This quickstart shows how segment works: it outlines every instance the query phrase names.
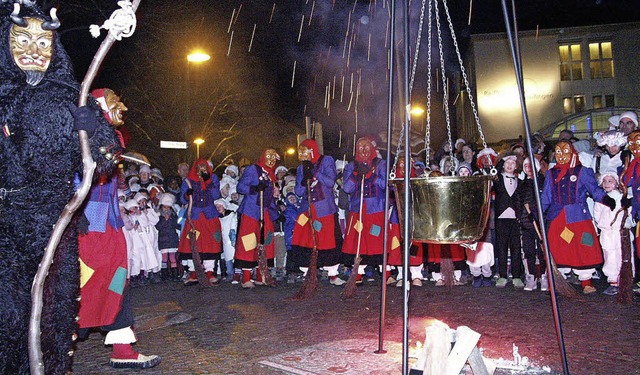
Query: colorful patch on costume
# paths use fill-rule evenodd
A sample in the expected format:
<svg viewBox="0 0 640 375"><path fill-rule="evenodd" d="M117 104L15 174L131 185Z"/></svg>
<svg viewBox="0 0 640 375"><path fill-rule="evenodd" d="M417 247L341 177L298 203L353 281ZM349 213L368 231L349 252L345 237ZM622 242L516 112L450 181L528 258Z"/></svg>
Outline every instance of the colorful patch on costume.
<svg viewBox="0 0 640 375"><path fill-rule="evenodd" d="M400 246L401 244L399 238L397 236L393 236L391 245L391 249L394 250Z"/></svg>
<svg viewBox="0 0 640 375"><path fill-rule="evenodd" d="M370 234L373 236L377 237L380 235L381 231L381 227L377 225L373 224L370 230Z"/></svg>
<svg viewBox="0 0 640 375"><path fill-rule="evenodd" d="M241 238L245 251L250 251L254 250L257 246L257 239L255 233L250 233L246 235L241 237Z"/></svg>
<svg viewBox="0 0 640 375"><path fill-rule="evenodd" d="M592 234L587 232L582 233L581 244L588 246L590 246L590 247L594 245L594 239Z"/></svg>
<svg viewBox="0 0 640 375"><path fill-rule="evenodd" d="M269 245L271 245L273 240L274 234L273 232L269 231L267 234L266 232L264 244L268 246Z"/></svg>
<svg viewBox="0 0 640 375"><path fill-rule="evenodd" d="M313 223L313 227L316 232L320 232L322 228L322 223L320 221L316 220Z"/></svg>
<svg viewBox="0 0 640 375"><path fill-rule="evenodd" d="M126 281L127 271L124 267L118 267L115 271L108 289L120 295L123 293Z"/></svg>
<svg viewBox="0 0 640 375"><path fill-rule="evenodd" d="M193 231L195 232L195 236L196 240L197 241L200 235L200 231L198 231L194 229Z"/></svg>
<svg viewBox="0 0 640 375"><path fill-rule="evenodd" d="M220 243L222 239L221 231L219 230L215 232L214 232L213 236L216 241L216 242Z"/></svg>
<svg viewBox="0 0 640 375"><path fill-rule="evenodd" d="M355 224L354 227L354 228L358 233L362 231L363 227L363 226L362 222L358 220Z"/></svg>
<svg viewBox="0 0 640 375"><path fill-rule="evenodd" d="M571 242L575 234L569 229L565 227L565 228L560 235L561 238L568 243L572 243Z"/></svg>
<svg viewBox="0 0 640 375"><path fill-rule="evenodd" d="M80 267L80 287L82 288L89 280L92 276L95 271L87 265L83 261L82 259L79 259Z"/></svg>
<svg viewBox="0 0 640 375"><path fill-rule="evenodd" d="M301 214L298 218L297 222L298 224L298 225L302 226L306 225L306 224L309 220L307 216L303 214Z"/></svg>

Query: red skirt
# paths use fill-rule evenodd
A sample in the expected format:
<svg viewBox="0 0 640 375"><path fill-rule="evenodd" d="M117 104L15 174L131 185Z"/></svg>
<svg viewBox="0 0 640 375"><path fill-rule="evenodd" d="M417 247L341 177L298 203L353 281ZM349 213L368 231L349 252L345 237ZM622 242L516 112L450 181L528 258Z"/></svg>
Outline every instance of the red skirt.
<svg viewBox="0 0 640 375"><path fill-rule="evenodd" d="M592 221L586 220L573 223L567 223L564 209L560 213L550 224L548 236L550 251L558 267L564 267L580 269L587 269L597 267L603 263L603 257L597 234Z"/></svg>
<svg viewBox="0 0 640 375"><path fill-rule="evenodd" d="M419 242L416 242L411 244L409 259L409 266L419 266L423 264L423 244ZM403 262L403 246L399 246L389 251L388 260L388 264L394 266L402 266Z"/></svg>
<svg viewBox="0 0 640 375"><path fill-rule="evenodd" d="M221 226L219 218L207 219L202 212L197 219L192 221L196 232L196 241L198 252L201 253L217 254L221 253ZM188 222L187 222L181 236L178 248L178 252L186 254L191 254L192 252L190 242L188 236L190 227Z"/></svg>
<svg viewBox="0 0 640 375"><path fill-rule="evenodd" d="M293 232L292 245L308 248L313 248L313 233L311 229L312 222L315 230L317 245L318 250L330 250L336 248L334 214L319 218L318 219L315 206L312 206L311 211L313 220L309 220L308 212L301 213L297 218Z"/></svg>
<svg viewBox="0 0 640 375"><path fill-rule="evenodd" d="M466 260L466 254L465 250L461 245L453 244L436 244L428 243L427 248L427 253L428 262L433 263L440 263L443 258L449 258L453 261L462 261Z"/></svg>
<svg viewBox="0 0 640 375"><path fill-rule="evenodd" d="M360 241L360 255L382 255L383 251L384 227L384 211L376 213L362 215L362 223L359 222L359 213L350 212L347 223L347 231L345 236L342 250L344 254L356 254L358 247L358 237L361 236ZM392 251L401 247L399 224L389 224L389 240L387 246L387 251ZM363 212L366 212L366 204L363 204Z"/></svg>
<svg viewBox="0 0 640 375"><path fill-rule="evenodd" d="M260 240L260 221L246 215L242 215L238 232L236 244L235 259L247 262L258 262L258 251L256 251ZM274 227L269 215L269 211L265 211L264 220L264 246L266 251L267 259L273 259L275 255L274 247Z"/></svg>
<svg viewBox="0 0 640 375"><path fill-rule="evenodd" d="M127 246L123 231L117 231L107 224L105 233L95 232L90 232L78 238L81 276L79 319L78 323L80 328L98 327L112 324L120 310L123 294L127 279Z"/></svg>

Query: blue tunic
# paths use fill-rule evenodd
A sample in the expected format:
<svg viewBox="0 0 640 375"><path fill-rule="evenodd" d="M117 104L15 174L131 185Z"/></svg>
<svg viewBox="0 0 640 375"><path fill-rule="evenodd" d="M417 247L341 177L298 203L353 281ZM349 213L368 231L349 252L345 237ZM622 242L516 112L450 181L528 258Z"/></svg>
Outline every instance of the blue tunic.
<svg viewBox="0 0 640 375"><path fill-rule="evenodd" d="M333 189L336 179L336 171L334 159L330 156L321 156L319 160L314 164L313 175L313 180L311 184L311 198L318 217L323 217L337 213L337 208L334 197ZM303 179L303 165L298 165L297 172L295 190L296 195L302 197L302 199L299 212L307 212L309 207L307 188L306 183Z"/></svg>

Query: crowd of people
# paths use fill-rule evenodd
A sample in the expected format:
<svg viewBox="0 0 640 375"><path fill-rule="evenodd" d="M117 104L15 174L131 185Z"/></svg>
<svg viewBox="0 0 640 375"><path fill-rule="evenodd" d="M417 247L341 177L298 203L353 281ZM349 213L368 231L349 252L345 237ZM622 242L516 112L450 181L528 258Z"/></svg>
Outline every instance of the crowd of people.
<svg viewBox="0 0 640 375"><path fill-rule="evenodd" d="M213 172L210 160L198 160L191 166L180 164L175 175L163 179L159 170L133 164L125 172L126 185L119 192L129 248L129 270L133 285L173 280L189 285L199 283L189 233L194 228L197 238L195 245L210 284L229 281L246 289L268 284L258 265L259 252L264 250L270 275L277 280L295 283L305 279L314 248L318 251L317 266L332 285L341 286L353 271L358 283L380 277L389 285L402 286L402 242L398 216L393 199L389 208L390 220L385 220L386 162L377 150L375 138L364 137L357 140L354 161L346 163L321 154L315 139L307 139L298 146L299 167L289 169L278 165L279 157L275 149L267 148L255 164L240 166L228 165L220 177ZM517 143L499 153L488 147L478 151L475 145L458 138L452 150L445 144L441 151L430 155L428 166L417 158L406 164L403 158L392 161L396 179L409 172L411 177L467 176L496 173L492 189L491 215L483 237L473 244L430 244L413 241L410 247L410 284L417 287L430 279L437 286L470 284L475 288L493 286L504 289L510 282L516 288L528 291L549 289L544 250L541 244L536 194L540 195L547 228L551 252L560 272L587 294L596 292L591 279L606 277L609 285L604 294L617 295L620 269L622 263L620 227L628 228L631 237L640 206L640 199L633 199L633 187L640 184L634 173L640 173L633 151L640 146L632 140L639 136L636 113L628 112L612 118L611 130L596 134L594 141L576 139L570 131L563 131L552 152L546 153L546 142L539 133L532 138L534 160L529 159L525 145ZM627 207L633 210L624 223L621 212ZM382 241L386 221L389 227L387 245ZM388 254L387 269L382 269L384 251ZM533 175L537 173L539 192L535 191ZM357 257L358 269L352 269Z"/></svg>

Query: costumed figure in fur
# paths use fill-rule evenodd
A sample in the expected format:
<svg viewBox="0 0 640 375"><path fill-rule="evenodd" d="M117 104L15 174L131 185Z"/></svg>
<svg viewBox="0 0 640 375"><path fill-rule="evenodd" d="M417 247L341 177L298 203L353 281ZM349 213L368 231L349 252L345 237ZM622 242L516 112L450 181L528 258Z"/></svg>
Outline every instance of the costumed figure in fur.
<svg viewBox="0 0 640 375"><path fill-rule="evenodd" d="M0 250L0 302L0 374L26 374L30 373L27 335L31 304L30 292L33 280L57 219L74 194L74 174L82 172L82 164L78 130L86 130L90 138L92 154L98 164L95 175L109 174L116 164L104 158L100 150L109 150L109 155L115 155L121 150L113 129L104 119L95 102L77 109L73 103L78 101L79 85L74 78L70 61L61 44L56 29L60 24L53 11L50 18L30 2L22 1L23 6L5 0L0 6L0 121L4 134L0 142ZM71 368L72 336L77 328L76 317L79 293L78 238L76 217L67 227L56 250L54 260L44 286L44 306L41 316L41 342L45 372L64 375Z"/></svg>

